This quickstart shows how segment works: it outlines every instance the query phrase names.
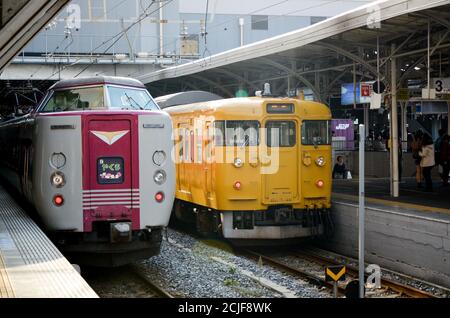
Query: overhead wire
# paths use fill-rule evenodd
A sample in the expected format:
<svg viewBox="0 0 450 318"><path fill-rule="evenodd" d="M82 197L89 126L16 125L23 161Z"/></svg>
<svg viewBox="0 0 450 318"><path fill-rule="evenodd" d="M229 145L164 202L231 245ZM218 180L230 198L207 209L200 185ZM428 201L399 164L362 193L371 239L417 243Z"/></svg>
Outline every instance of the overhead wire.
<svg viewBox="0 0 450 318"><path fill-rule="evenodd" d="M112 48L125 34L128 31L133 27L151 15L159 10L159 8L148 13L149 8L155 3L155 0L152 0L149 6L143 12L138 19L129 26L118 33L112 36L108 39L104 41L99 45L87 54L93 55L99 48L112 41L114 42L101 54L106 54L110 48ZM75 60L75 62L65 66L61 69L59 69L51 74L47 79L51 78L58 73L64 70L77 64L81 59L81 57ZM79 76L93 64L95 64L95 59L85 67L82 71L78 73L75 77ZM167 2L160 7L163 7L174 1L172 0L167 0Z"/></svg>
<svg viewBox="0 0 450 318"><path fill-rule="evenodd" d="M272 17L272 19L276 19L283 18L291 14L302 12L315 8L323 7L323 6L342 1L343 0L331 0L326 2L295 10L284 13L280 16ZM291 0L284 0L255 10L248 13L248 15L253 15L251 14L257 13L264 10L272 8L286 2ZM216 29L222 25L233 21L236 18L232 18L225 21L215 24L209 26L208 29L209 30L208 34L211 35L211 30ZM166 48L173 45L177 43L179 39L177 37L175 40L167 42L163 47ZM255 20L255 22L267 20L264 17L259 20ZM158 53L154 50L148 53Z"/></svg>
<svg viewBox="0 0 450 318"><path fill-rule="evenodd" d="M95 48L88 54L93 54L97 50L109 42L114 40L114 42L105 50L103 54L104 54L116 43L123 37L126 31L127 31L150 15L159 10L159 8L150 13L146 13L124 30L112 36L108 39L104 41ZM207 33L209 33L211 29L215 29L222 25L232 21L235 19L230 19L226 21L208 27L207 23L208 13L209 0L207 0L206 4L205 21L205 46L206 50L204 50L203 57L209 50L207 47ZM287 15L304 11L314 8L324 6L332 3L342 1L340 0L327 1L327 2L288 12L274 18L281 18ZM290 0L283 0L265 7L252 11L248 14L253 14L276 6L289 1ZM59 72L63 71L67 68L77 64L82 58L78 58L75 62L65 66L60 70L53 73L48 79L52 77ZM174 41L169 42L164 45L164 49L165 48L176 43L179 39L175 39ZM84 69L79 73L76 76L80 75L93 64L95 64L95 61L93 61ZM155 2L155 0L152 1L145 11L149 9ZM166 6L174 0L168 0L162 7ZM122 2L115 6L116 7L126 1L122 1ZM155 50L148 52L151 53L153 52L157 53L155 48ZM142 8L142 1L140 1L141 6ZM112 9L108 10L112 12Z"/></svg>

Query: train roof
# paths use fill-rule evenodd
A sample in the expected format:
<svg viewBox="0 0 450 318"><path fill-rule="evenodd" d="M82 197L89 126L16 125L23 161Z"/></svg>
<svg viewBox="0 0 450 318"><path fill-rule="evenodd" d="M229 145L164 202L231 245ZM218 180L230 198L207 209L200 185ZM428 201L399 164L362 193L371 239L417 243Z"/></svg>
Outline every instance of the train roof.
<svg viewBox="0 0 450 318"><path fill-rule="evenodd" d="M96 77L79 78L64 80L62 80L54 84L50 89L59 89L72 87L94 85L104 85L109 84L127 86L131 87L146 88L144 84L138 80L130 78L124 77L102 76L98 76Z"/></svg>
<svg viewBox="0 0 450 318"><path fill-rule="evenodd" d="M242 97L238 98L231 98L191 104L175 106L164 109L171 114L180 114L196 112L204 112L213 111L217 113L232 115L239 115L239 114L247 116L251 113L256 114L260 114L261 108L265 103L293 103L299 106L296 112L299 111L303 114L307 114L313 116L331 116L329 107L324 104L312 101L308 101L284 97Z"/></svg>
<svg viewBox="0 0 450 318"><path fill-rule="evenodd" d="M189 91L176 93L162 96L155 98L156 103L157 102L161 109L181 105L210 101L215 100L223 99L223 97L209 92L204 91L200 91Z"/></svg>

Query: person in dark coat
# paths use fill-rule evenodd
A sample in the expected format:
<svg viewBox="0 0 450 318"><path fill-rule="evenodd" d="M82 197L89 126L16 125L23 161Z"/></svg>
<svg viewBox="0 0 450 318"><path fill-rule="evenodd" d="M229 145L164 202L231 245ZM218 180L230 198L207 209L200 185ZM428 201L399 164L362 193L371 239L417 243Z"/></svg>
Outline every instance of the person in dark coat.
<svg viewBox="0 0 450 318"><path fill-rule="evenodd" d="M442 178L443 184L443 186L448 186L449 175L450 171L450 137L447 133L442 137L440 147L440 161L443 168Z"/></svg>
<svg viewBox="0 0 450 318"><path fill-rule="evenodd" d="M413 138L412 145L411 143L412 155L415 163L416 169L416 177L417 187L420 188L422 187L422 168L420 162L421 164L421 157L419 156L419 152L420 152L422 148L422 143L423 133L420 129L414 133Z"/></svg>
<svg viewBox="0 0 450 318"><path fill-rule="evenodd" d="M338 178L342 179L346 179L347 175L346 176L347 172L346 167L342 156L337 156L335 165L334 166L332 174L333 178L334 179Z"/></svg>

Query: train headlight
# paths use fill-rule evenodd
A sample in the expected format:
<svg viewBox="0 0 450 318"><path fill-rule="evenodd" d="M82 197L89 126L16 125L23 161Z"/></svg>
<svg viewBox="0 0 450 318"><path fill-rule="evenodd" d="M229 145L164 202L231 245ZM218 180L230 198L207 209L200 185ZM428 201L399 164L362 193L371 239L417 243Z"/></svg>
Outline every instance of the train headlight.
<svg viewBox="0 0 450 318"><path fill-rule="evenodd" d="M321 167L325 165L325 158L323 156L319 156L315 161L317 165Z"/></svg>
<svg viewBox="0 0 450 318"><path fill-rule="evenodd" d="M51 183L54 187L59 188L63 187L64 186L66 182L64 174L62 172L56 171L58 172L54 172L51 176Z"/></svg>
<svg viewBox="0 0 450 318"><path fill-rule="evenodd" d="M163 170L160 170L156 171L153 178L154 178L154 182L159 185L162 185L166 180L166 174Z"/></svg>
<svg viewBox="0 0 450 318"><path fill-rule="evenodd" d="M165 152L161 150L162 151L155 151L152 158L154 164L158 166L162 166L164 163L166 159L166 154Z"/></svg>
<svg viewBox="0 0 450 318"><path fill-rule="evenodd" d="M66 164L66 156L62 152L60 153L53 153L51 157L50 158L50 164L53 168L58 169L59 169L63 168Z"/></svg>
<svg viewBox="0 0 450 318"><path fill-rule="evenodd" d="M243 160L239 158L236 158L234 161L234 166L237 168L239 168L243 166Z"/></svg>

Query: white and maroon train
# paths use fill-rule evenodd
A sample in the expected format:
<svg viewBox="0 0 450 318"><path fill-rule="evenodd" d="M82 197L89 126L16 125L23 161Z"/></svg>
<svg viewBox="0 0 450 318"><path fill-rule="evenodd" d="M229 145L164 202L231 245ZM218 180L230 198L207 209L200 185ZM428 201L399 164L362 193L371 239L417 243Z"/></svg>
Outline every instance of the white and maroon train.
<svg viewBox="0 0 450 318"><path fill-rule="evenodd" d="M116 266L159 253L163 227L168 225L174 197L175 181L174 164L171 159L172 143L172 124L168 115L161 111L143 84L134 79L111 77L90 78L61 81L52 86L45 97L35 110L28 115L0 123L0 167L2 175L34 206L49 234L61 249L81 264Z"/></svg>

